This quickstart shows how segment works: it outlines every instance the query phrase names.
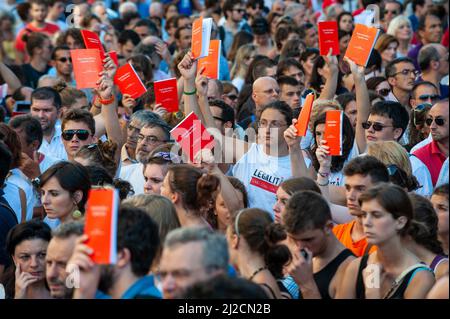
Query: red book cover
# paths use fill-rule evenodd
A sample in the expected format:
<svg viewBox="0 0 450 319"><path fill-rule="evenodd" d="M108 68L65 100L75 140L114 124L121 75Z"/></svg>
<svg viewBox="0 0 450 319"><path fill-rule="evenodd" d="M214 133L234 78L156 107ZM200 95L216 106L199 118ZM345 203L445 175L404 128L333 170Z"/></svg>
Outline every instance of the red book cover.
<svg viewBox="0 0 450 319"><path fill-rule="evenodd" d="M118 68L119 65L119 62L117 52L115 51L111 51L109 52L108 53L108 54Z"/></svg>
<svg viewBox="0 0 450 319"><path fill-rule="evenodd" d="M79 49L75 50L70 50L72 60L74 76L76 81L77 89L93 88L97 88L97 82L99 79L99 74L103 69L103 64L100 55L99 51L96 49Z"/></svg>
<svg viewBox="0 0 450 319"><path fill-rule="evenodd" d="M178 93L177 88L177 82L175 77L170 79L164 80L154 82L154 91L156 104L160 104L169 112L177 112L179 109Z"/></svg>
<svg viewBox="0 0 450 319"><path fill-rule="evenodd" d="M324 55L324 56L328 54L330 47L332 50L332 55L339 55L340 53L339 42L337 21L327 21L318 23L319 45L320 51L320 55Z"/></svg>
<svg viewBox="0 0 450 319"><path fill-rule="evenodd" d="M118 69L114 78L114 82L118 87L121 93L130 95L134 99L136 99L143 95L147 90L131 63L127 63Z"/></svg>
<svg viewBox="0 0 450 319"><path fill-rule="evenodd" d="M102 59L102 62L105 57L105 53L99 37L96 33L88 30L81 30L81 32L86 49L97 49L100 51L100 55Z"/></svg>
<svg viewBox="0 0 450 319"><path fill-rule="evenodd" d="M327 141L326 145L330 147L330 156L338 156L342 155L342 145L343 123L343 111L335 110L331 110L326 112L326 121L324 134L323 139Z"/></svg>
<svg viewBox="0 0 450 319"><path fill-rule="evenodd" d="M94 262L98 264L115 264L117 260L117 230L118 208L120 200L118 190L110 188L90 189L86 209L84 233L88 235L88 239L86 243L93 251L91 257Z"/></svg>
<svg viewBox="0 0 450 319"><path fill-rule="evenodd" d="M195 157L201 150L206 149L211 149L215 146L214 138L206 129L193 111L182 121L176 127L172 129L170 133L173 138L181 147L184 153L187 154L191 162L194 163L195 161Z"/></svg>
<svg viewBox="0 0 450 319"><path fill-rule="evenodd" d="M312 93L308 94L303 105L299 116L296 125L297 132L297 136L306 136L306 134L308 127L309 122L314 100L314 95L315 94Z"/></svg>
<svg viewBox="0 0 450 319"><path fill-rule="evenodd" d="M197 69L199 73L204 67L205 69L202 74L209 78L218 79L220 70L219 71L220 62L221 40L211 40L209 48L209 53L207 57L201 58L198 60L198 64Z"/></svg>

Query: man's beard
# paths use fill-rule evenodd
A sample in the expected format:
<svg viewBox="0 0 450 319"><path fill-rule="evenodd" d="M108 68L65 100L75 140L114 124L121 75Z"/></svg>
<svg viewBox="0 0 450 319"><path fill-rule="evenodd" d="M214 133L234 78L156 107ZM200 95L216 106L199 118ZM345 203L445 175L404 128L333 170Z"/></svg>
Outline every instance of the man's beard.
<svg viewBox="0 0 450 319"><path fill-rule="evenodd" d="M111 265L104 265L106 266L102 266L99 284L98 286L98 290L102 291L104 293L108 294L109 290L113 287L115 279L115 266Z"/></svg>

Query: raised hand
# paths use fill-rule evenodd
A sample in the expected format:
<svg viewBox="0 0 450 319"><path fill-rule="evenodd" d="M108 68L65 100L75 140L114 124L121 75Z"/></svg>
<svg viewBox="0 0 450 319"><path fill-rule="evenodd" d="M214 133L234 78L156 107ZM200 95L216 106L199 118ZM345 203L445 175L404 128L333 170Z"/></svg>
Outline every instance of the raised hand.
<svg viewBox="0 0 450 319"><path fill-rule="evenodd" d="M15 274L15 294L14 298L17 299L22 299L26 297L26 292L28 287L32 284L38 281L43 278L38 276L34 276L30 273L26 272L22 272L21 269L20 264L17 264Z"/></svg>
<svg viewBox="0 0 450 319"><path fill-rule="evenodd" d="M117 67L113 60L112 60L110 56L106 55L106 57L103 61L104 65L104 72L112 79L113 79L117 71Z"/></svg>
<svg viewBox="0 0 450 319"><path fill-rule="evenodd" d="M136 100L133 98L128 94L124 94L122 100L122 104L127 110L128 111L132 111L137 104Z"/></svg>
<svg viewBox="0 0 450 319"><path fill-rule="evenodd" d="M208 78L201 74L204 72L205 68L204 66L200 71L199 75L197 76L195 80L196 88L198 95L201 96L207 97L208 85Z"/></svg>
<svg viewBox="0 0 450 319"><path fill-rule="evenodd" d="M197 70L197 61L194 60L190 51L189 51L178 65L178 68L181 74L186 80L193 79L195 78Z"/></svg>
<svg viewBox="0 0 450 319"><path fill-rule="evenodd" d="M325 145L327 144L326 140L321 140L319 145L316 150L316 156L318 161L320 165L319 169L320 173L330 173L331 166L331 162L332 158L329 154L329 146Z"/></svg>
<svg viewBox="0 0 450 319"><path fill-rule="evenodd" d="M169 52L167 44L161 41L161 42L158 41L155 45L156 52L165 60L170 60L170 52Z"/></svg>
<svg viewBox="0 0 450 319"><path fill-rule="evenodd" d="M336 56L332 55L332 48L330 48L328 53L327 56L324 56L324 59L329 68L331 72L337 72L338 70L338 60Z"/></svg>
<svg viewBox="0 0 450 319"><path fill-rule="evenodd" d="M345 60L348 64L353 75L361 78L365 76L365 67L357 65L354 61L347 57L344 57L344 62Z"/></svg>
<svg viewBox="0 0 450 319"><path fill-rule="evenodd" d="M297 129L295 126L297 122L297 118L292 120L292 125L289 126L284 132L284 136L285 140L288 145L289 149L300 147L300 143L301 137L297 135Z"/></svg>
<svg viewBox="0 0 450 319"><path fill-rule="evenodd" d="M307 284L313 282L314 278L312 266L312 252L305 248L304 249L307 255L306 259L298 248L293 251L291 250L292 255L292 259L291 263L287 267L287 271L292 277L297 284Z"/></svg>
<svg viewBox="0 0 450 319"><path fill-rule="evenodd" d="M155 106L154 106L152 111L157 114L161 117L164 118L164 117L168 112L162 105L162 104L158 103L160 104L155 104Z"/></svg>
<svg viewBox="0 0 450 319"><path fill-rule="evenodd" d="M97 91L101 99L105 100L109 100L112 97L114 88L114 83L112 77L109 76L107 71L103 70L100 74L100 78L97 82L98 88L97 86Z"/></svg>

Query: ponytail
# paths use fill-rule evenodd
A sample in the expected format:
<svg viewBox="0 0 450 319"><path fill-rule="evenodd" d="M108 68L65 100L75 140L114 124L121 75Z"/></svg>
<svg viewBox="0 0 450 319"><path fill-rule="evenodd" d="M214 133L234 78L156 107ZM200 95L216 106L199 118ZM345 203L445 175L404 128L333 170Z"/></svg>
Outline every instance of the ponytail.
<svg viewBox="0 0 450 319"><path fill-rule="evenodd" d="M277 279L283 278L283 267L291 261L291 254L288 247L284 244L280 244L281 241L285 240L287 236L283 226L277 223L270 223L266 228L264 238L267 248L264 257L265 262L273 276Z"/></svg>

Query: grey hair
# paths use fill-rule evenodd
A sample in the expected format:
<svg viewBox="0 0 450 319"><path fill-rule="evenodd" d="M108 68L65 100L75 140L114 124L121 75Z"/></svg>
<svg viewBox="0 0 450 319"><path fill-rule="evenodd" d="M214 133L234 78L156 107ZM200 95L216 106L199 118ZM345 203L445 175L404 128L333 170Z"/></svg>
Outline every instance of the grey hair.
<svg viewBox="0 0 450 319"><path fill-rule="evenodd" d="M76 236L80 236L83 234L84 230L84 226L83 222L77 221L72 221L70 222L64 223L60 225L55 229L52 232L52 236L53 238L66 239L74 235Z"/></svg>
<svg viewBox="0 0 450 319"><path fill-rule="evenodd" d="M291 18L293 18L296 14L299 11L297 10L305 9L304 5L302 4L297 3L293 3L288 6L287 6L285 10L284 15L288 16Z"/></svg>
<svg viewBox="0 0 450 319"><path fill-rule="evenodd" d="M140 128L153 123L159 123L163 124L167 126L167 125L159 115L149 110L139 110L131 115L130 122L134 120L139 122L140 124Z"/></svg>
<svg viewBox="0 0 450 319"><path fill-rule="evenodd" d="M430 67L430 63L433 61L437 61L441 58L437 48L437 44L432 43L424 46L419 50L417 61L421 70L423 71L428 69Z"/></svg>
<svg viewBox="0 0 450 319"><path fill-rule="evenodd" d="M226 238L222 235L206 227L182 227L184 228L179 228L172 231L168 234L164 243L164 249L169 249L175 246L195 242L201 242L203 245L203 259L202 263L205 269L221 269L226 271L229 263L229 256Z"/></svg>

